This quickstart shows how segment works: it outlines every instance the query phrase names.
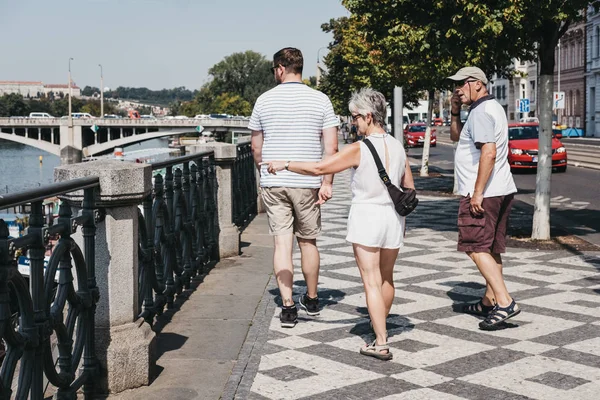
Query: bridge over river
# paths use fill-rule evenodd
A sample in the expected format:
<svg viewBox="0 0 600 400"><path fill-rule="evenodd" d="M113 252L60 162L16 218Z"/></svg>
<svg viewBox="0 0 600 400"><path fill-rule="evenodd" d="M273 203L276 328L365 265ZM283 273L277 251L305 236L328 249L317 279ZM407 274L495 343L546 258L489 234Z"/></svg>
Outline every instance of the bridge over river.
<svg viewBox="0 0 600 400"><path fill-rule="evenodd" d="M214 133L224 133L233 132L248 133L248 120L220 119L106 119L102 118L94 119L75 119L71 120L55 118L0 118L0 139L17 142L38 148L60 157L62 164L69 164L81 161L82 157L101 154L114 148L165 136L174 136L194 133L201 127Z"/></svg>

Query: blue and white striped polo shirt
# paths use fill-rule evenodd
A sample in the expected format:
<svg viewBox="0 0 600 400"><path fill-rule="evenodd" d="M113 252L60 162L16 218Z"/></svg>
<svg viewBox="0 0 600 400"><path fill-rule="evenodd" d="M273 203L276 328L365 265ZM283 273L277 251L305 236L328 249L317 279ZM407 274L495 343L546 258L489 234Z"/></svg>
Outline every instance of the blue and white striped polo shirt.
<svg viewBox="0 0 600 400"><path fill-rule="evenodd" d="M263 132L264 141L262 151L262 162L273 160L308 161L315 162L321 160L323 151L322 142L322 130L340 125L339 121L333 110L331 102L326 95L301 83L291 82L281 84L262 94L257 100L248 126L251 130ZM266 187L320 188L321 183L321 177L302 175L283 170L274 175L267 173L267 166L263 165L261 169L260 186Z"/></svg>

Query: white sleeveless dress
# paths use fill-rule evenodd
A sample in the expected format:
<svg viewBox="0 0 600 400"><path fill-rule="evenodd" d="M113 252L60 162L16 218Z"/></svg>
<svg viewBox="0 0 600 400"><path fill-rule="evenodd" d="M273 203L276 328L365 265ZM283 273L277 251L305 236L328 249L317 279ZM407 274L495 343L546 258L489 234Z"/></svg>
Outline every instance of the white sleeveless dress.
<svg viewBox="0 0 600 400"><path fill-rule="evenodd" d="M352 192L352 201L348 220L346 241L371 247L386 248L399 248L403 246L405 219L396 212L386 187L379 176L375 162L369 148L361 141L360 146L360 163L358 167L352 170L351 188ZM399 186L405 170L406 154L403 145L392 136L385 134L372 134L367 137L374 146L393 184ZM384 142L387 146L389 157L389 169L386 165Z"/></svg>

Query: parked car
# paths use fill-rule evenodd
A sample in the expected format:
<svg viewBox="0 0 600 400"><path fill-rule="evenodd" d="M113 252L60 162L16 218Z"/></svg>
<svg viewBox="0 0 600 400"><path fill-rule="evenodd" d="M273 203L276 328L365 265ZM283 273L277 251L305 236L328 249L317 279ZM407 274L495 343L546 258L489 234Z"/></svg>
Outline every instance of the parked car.
<svg viewBox="0 0 600 400"><path fill-rule="evenodd" d="M155 120L156 118L155 116L151 115L141 115L141 119L146 119Z"/></svg>
<svg viewBox="0 0 600 400"><path fill-rule="evenodd" d="M422 147L424 144L424 138L427 127L426 123L414 123L408 125L404 131L404 139L409 147ZM431 129L430 147L436 147L437 141L436 133L436 129Z"/></svg>
<svg viewBox="0 0 600 400"><path fill-rule="evenodd" d="M508 159L510 167L514 170L521 169L536 169L538 162L538 149L539 127L539 123L515 123L509 125L509 148ZM552 168L559 172L565 172L567 169L567 153L566 149L559 139L563 137L558 130L553 130L552 147Z"/></svg>
<svg viewBox="0 0 600 400"><path fill-rule="evenodd" d="M433 118L432 125L433 126L442 126L443 124L443 119L438 117L439 118Z"/></svg>
<svg viewBox="0 0 600 400"><path fill-rule="evenodd" d="M121 119L122 117L118 115L112 114L105 114L103 117L103 118L108 119Z"/></svg>
<svg viewBox="0 0 600 400"><path fill-rule="evenodd" d="M48 113L42 112L32 112L29 114L29 118L54 118L53 116ZM17 117L11 117L14 118L19 118Z"/></svg>

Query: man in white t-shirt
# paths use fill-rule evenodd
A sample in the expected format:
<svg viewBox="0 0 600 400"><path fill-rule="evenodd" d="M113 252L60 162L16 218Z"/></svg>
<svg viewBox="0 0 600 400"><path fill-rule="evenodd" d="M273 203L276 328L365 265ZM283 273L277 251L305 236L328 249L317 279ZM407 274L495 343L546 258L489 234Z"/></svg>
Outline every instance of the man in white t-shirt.
<svg viewBox="0 0 600 400"><path fill-rule="evenodd" d="M467 304L462 308L463 312L486 317L479 325L482 330L495 330L505 327L504 321L520 313L520 308L508 292L503 278L501 253L505 252L508 221L514 195L517 191L508 162L508 124L504 109L487 91L487 78L482 70L476 67L464 67L448 79L454 82L455 89L451 101L451 139L458 142L455 154L455 166L458 191L461 196L458 215L458 251L465 251L475 263L486 281L486 293L477 303ZM469 105L469 115L464 125L460 119L461 104Z"/></svg>
<svg viewBox="0 0 600 400"><path fill-rule="evenodd" d="M295 235L301 252L301 266L308 291L299 298L300 306L305 309L308 315L319 315L317 288L320 263L320 257L315 241L321 230L321 220L320 205L332 197L333 175L321 177L305 176L286 170L269 175L266 165L260 166L260 162L273 160L320 161L324 152L326 157L335 154L338 149L337 129L340 121L335 114L330 100L326 95L305 85L302 81L303 59L301 51L294 48L285 48L274 54L272 70L278 85L260 96L256 101L249 124L252 134L252 152L257 167L261 168L261 194L268 217L270 234L274 236L274 270L282 300L281 327L293 328L297 321L297 309L292 297L293 279L292 249Z"/></svg>

